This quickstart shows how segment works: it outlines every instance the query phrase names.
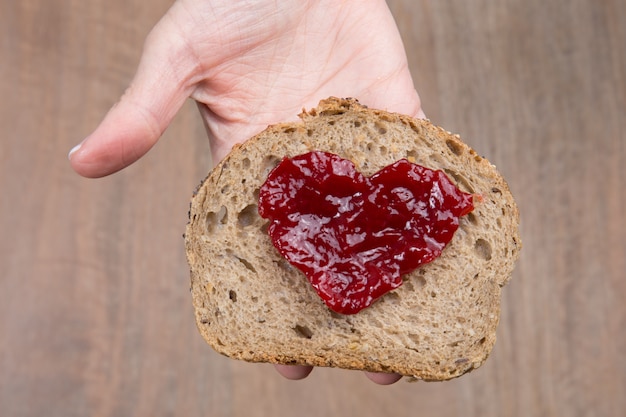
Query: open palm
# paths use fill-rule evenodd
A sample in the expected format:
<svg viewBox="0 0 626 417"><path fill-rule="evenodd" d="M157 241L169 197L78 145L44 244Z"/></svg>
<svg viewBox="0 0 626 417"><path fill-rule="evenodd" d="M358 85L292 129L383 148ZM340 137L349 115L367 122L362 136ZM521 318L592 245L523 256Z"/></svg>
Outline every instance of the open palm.
<svg viewBox="0 0 626 417"><path fill-rule="evenodd" d="M341 1L331 0L238 1L224 0L178 0L148 36L138 70L130 87L93 133L70 153L71 164L79 174L89 177L108 175L129 165L145 154L157 141L188 97L196 100L207 129L214 161L220 161L232 147L264 129L269 124L293 119L304 109L316 106L319 100L329 96L354 97L366 105L416 116L424 116L408 68L404 49L395 24L384 0ZM296 378L305 376L309 368L278 368L286 376ZM379 383L392 382L395 378L370 376Z"/></svg>
<svg viewBox="0 0 626 417"><path fill-rule="evenodd" d="M108 175L132 163L143 155L154 145L189 96L197 101L209 135L214 161L222 159L234 144L241 142L273 123L294 119L303 107L310 108L328 96L356 97L365 105L418 116L422 115L418 96L414 89L401 40L391 15L384 0L348 1L282 1L178 0L147 37L142 58L134 80L122 98L111 110L97 129L71 155L72 166L81 175L92 177Z"/></svg>

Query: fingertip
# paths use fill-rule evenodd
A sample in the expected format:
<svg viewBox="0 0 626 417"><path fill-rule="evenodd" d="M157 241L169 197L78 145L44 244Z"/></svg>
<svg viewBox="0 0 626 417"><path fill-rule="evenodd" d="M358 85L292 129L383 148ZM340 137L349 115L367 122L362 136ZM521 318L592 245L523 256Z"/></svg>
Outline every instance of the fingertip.
<svg viewBox="0 0 626 417"><path fill-rule="evenodd" d="M74 146L69 152L67 156L71 166L74 171L83 177L94 178L98 177L97 173L92 169L90 169L88 164L85 164L82 150L84 141Z"/></svg>
<svg viewBox="0 0 626 417"><path fill-rule="evenodd" d="M87 178L100 178L114 173L124 168L134 162L138 157L131 160L126 159L115 150L116 146L111 146L105 142L97 143L91 143L87 140L81 143L70 150L68 157L72 169L78 174Z"/></svg>
<svg viewBox="0 0 626 417"><path fill-rule="evenodd" d="M396 374L380 373L368 372L364 372L368 379L375 383L379 385L390 385L395 383L401 379L403 375Z"/></svg>
<svg viewBox="0 0 626 417"><path fill-rule="evenodd" d="M71 162L72 158L73 154L74 154L81 148L82 144L82 142L76 145L71 149L70 150L68 154L68 160L70 160Z"/></svg>
<svg viewBox="0 0 626 417"><path fill-rule="evenodd" d="M278 373L287 379L292 380L300 380L305 378L312 372L313 368L312 366L289 365L275 364L274 366Z"/></svg>
<svg viewBox="0 0 626 417"><path fill-rule="evenodd" d="M89 144L89 137L72 148L68 154L68 158L70 165L75 172L80 175L87 178L97 178L105 176L115 172L111 167L111 164L105 162L101 156L94 156L92 147Z"/></svg>

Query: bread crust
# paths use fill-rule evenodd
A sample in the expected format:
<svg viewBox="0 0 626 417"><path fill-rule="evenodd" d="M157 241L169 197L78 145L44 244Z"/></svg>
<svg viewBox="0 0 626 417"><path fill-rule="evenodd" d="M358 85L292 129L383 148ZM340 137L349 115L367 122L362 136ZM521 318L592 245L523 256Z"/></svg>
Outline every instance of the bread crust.
<svg viewBox="0 0 626 417"><path fill-rule="evenodd" d="M361 106L357 100L332 98L320 102L318 107L301 113L299 122L273 125L231 151L213 170L197 189L192 199L185 236L186 252L191 271L191 290L197 325L204 339L217 351L229 357L248 361L335 367L381 372L392 372L424 380L445 380L459 376L483 364L494 346L500 311L501 289L509 280L521 248L518 210L507 184L494 166L451 133L424 120ZM282 158L302 154L313 150L332 152L351 161L367 176L404 157L427 168L443 170L460 189L478 196L475 210L462 218L455 236L438 259L405 276L403 285L355 315L345 316L329 311L302 273L289 265L276 251L266 233L267 221L259 216L257 210L258 191L270 171Z"/></svg>

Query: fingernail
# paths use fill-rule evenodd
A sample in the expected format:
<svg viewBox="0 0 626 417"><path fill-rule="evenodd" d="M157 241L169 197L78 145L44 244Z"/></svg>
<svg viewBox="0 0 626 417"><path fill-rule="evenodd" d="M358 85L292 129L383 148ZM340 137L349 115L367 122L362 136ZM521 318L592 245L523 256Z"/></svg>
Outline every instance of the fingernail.
<svg viewBox="0 0 626 417"><path fill-rule="evenodd" d="M72 160L71 159L73 154L78 151L81 147L82 146L82 142L72 148L69 152L68 155L68 159Z"/></svg>

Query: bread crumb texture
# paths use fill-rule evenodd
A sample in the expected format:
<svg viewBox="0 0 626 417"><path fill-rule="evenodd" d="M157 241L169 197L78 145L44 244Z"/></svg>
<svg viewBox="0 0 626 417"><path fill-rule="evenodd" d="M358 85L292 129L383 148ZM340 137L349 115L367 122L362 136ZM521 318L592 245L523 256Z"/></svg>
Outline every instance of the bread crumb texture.
<svg viewBox="0 0 626 417"><path fill-rule="evenodd" d="M301 122L274 125L234 149L213 170L196 191L192 200L185 237L186 251L191 271L191 290L198 328L205 339L215 350L227 356L248 361L337 367L378 372L392 372L423 380L445 380L459 376L483 364L494 346L500 311L501 289L509 280L521 247L518 210L507 185L494 166L462 142L460 138L427 121L365 107L353 99L330 98L321 102L318 107L300 115ZM368 308L354 315L340 315L328 309L302 274L278 254L267 234L267 221L257 214L258 192L271 169L283 158L296 156L313 150L327 151L351 160L363 174L369 175L402 158L429 168L443 170L461 190L475 194L475 210L462 218L455 236L439 258L405 276L401 287L385 295Z"/></svg>

